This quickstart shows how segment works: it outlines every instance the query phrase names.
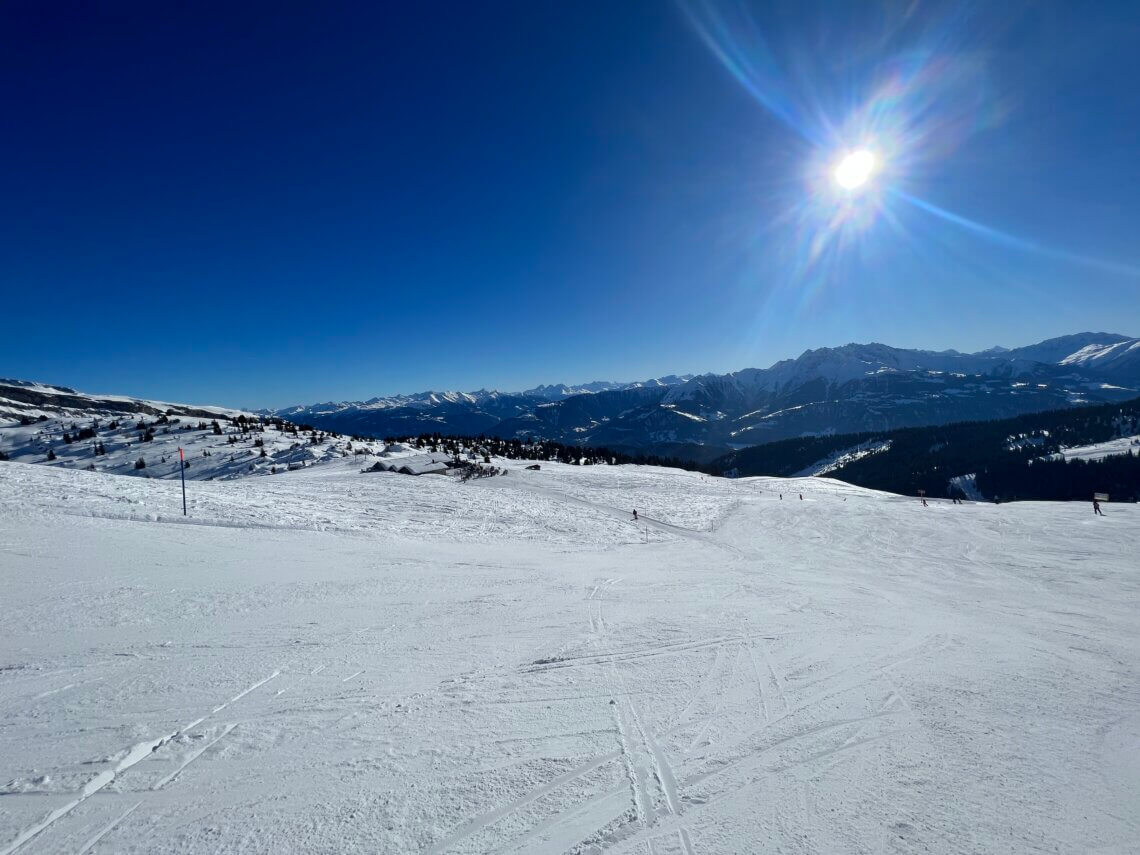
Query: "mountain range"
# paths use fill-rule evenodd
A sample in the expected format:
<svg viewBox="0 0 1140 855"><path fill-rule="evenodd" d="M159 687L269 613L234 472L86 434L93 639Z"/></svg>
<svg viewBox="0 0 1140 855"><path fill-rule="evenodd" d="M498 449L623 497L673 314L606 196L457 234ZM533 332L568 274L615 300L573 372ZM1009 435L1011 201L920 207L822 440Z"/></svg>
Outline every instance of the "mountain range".
<svg viewBox="0 0 1140 855"><path fill-rule="evenodd" d="M475 392L434 392L284 408L272 414L340 432L381 437L428 433L535 437L623 451L708 461L732 450L794 437L852 433L975 420L991 420L1066 407L1126 400L1140 395L1140 339L1119 334L1084 332L1011 349L996 347L975 353L902 349L875 342L812 350L764 369L749 368L727 374L673 376L629 383L599 381L578 385L549 385L515 393L482 390Z"/></svg>

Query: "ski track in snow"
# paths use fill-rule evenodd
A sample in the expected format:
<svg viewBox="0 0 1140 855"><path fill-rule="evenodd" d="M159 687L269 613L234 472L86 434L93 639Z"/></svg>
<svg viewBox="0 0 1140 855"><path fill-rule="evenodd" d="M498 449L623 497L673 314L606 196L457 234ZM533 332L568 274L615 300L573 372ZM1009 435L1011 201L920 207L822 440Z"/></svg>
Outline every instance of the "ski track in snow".
<svg viewBox="0 0 1140 855"><path fill-rule="evenodd" d="M9 855L79 806L87 799L115 782L130 769L145 760L172 741L192 731L208 718L239 701L248 694L278 676L277 671L243 690L229 700L215 707L209 712L167 735L137 743L124 750L122 758L117 761L114 766L99 773L82 785L75 799L47 814L44 818L21 830L13 841L0 850L0 855ZM200 748L191 752L177 768L154 785L151 789L158 790L181 773L185 767L221 738L232 730L235 725L226 725L221 734Z"/></svg>
<svg viewBox="0 0 1140 855"><path fill-rule="evenodd" d="M1140 531L1137 507L1109 504L1095 520L1084 504L960 505L918 502L821 479L720 479L645 467L576 467L545 463L537 473L510 461L511 475L483 482L368 474L340 462L271 478L192 485L192 518L182 521L176 484L17 464L0 464L0 596L6 644L0 655L0 855L46 852L380 851L696 855L724 852L1124 852L1140 838L1140 611L1133 545Z"/></svg>
<svg viewBox="0 0 1140 855"><path fill-rule="evenodd" d="M143 803L137 802L118 816L91 838L77 851L76 855L83 855L90 850L104 837L136 809Z"/></svg>

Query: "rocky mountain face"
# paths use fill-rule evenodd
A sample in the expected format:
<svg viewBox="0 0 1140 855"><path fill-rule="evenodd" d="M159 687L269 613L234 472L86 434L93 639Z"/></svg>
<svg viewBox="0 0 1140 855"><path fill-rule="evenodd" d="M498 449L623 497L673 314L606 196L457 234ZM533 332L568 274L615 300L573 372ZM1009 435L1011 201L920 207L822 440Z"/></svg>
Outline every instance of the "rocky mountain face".
<svg viewBox="0 0 1140 855"><path fill-rule="evenodd" d="M579 387L545 386L523 392L433 393L283 409L277 414L337 431L388 437L429 432L545 438L624 451L709 460L729 450L789 438L1005 418L1059 408L1131 399L1140 395L1140 339L1109 333L1080 333L1009 350L998 347L972 354L901 349L875 343L815 349L765 369L746 369L728 374L665 378L639 383L597 383Z"/></svg>

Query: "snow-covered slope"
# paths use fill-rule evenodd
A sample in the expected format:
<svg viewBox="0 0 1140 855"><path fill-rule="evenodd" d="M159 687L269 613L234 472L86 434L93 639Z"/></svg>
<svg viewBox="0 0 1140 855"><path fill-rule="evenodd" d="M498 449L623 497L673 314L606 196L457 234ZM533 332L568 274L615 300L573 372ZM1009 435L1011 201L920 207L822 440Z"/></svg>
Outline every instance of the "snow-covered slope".
<svg viewBox="0 0 1140 855"><path fill-rule="evenodd" d="M835 452L817 461L796 474L798 477L821 476L833 473L854 462L876 454L882 453L890 450L891 440L870 440Z"/></svg>
<svg viewBox="0 0 1140 855"><path fill-rule="evenodd" d="M221 407L178 404L114 395L95 395L78 391L72 388L29 381L0 378L0 426L27 417L101 417L105 419L126 416L156 416L164 414L204 418L235 417L245 411Z"/></svg>
<svg viewBox="0 0 1140 855"><path fill-rule="evenodd" d="M350 458L356 463L385 451L385 443L357 440L316 429L306 429L280 418L265 419L240 410L159 402L118 396L93 396L64 387L9 380L0 382L0 416L0 459L155 479L180 479L179 448L186 458L185 477L192 480L223 480L275 473ZM386 456L399 456L412 451L388 451Z"/></svg>
<svg viewBox="0 0 1140 855"><path fill-rule="evenodd" d="M1059 364L1067 363L1072 356L1090 347L1102 347L1135 340L1127 336L1112 333L1098 332L1084 332L1045 340L1039 343L1005 351L1004 356L1025 359L1044 363Z"/></svg>
<svg viewBox="0 0 1140 855"><path fill-rule="evenodd" d="M1134 375L1140 375L1140 339L1130 339L1110 344L1088 344L1059 361L1061 365L1072 366L1109 373L1120 379L1129 378Z"/></svg>
<svg viewBox="0 0 1140 855"><path fill-rule="evenodd" d="M1107 505L1100 518L1085 504L955 505L893 497L822 479L715 479L664 469L549 465L479 482L366 474L349 459L278 476L190 485L190 516L183 521L177 483L0 462L0 853L157 852L629 853L890 852L1127 852L1140 837L1139 585L1133 547L1140 535L1138 506Z"/></svg>
<svg viewBox="0 0 1140 855"><path fill-rule="evenodd" d="M308 466L349 456L383 451L383 443L359 442L317 431L300 431L290 424L281 429L271 422L263 424L160 416L155 419L134 419L55 418L26 425L10 424L0 428L0 454L13 461L152 478L179 479L179 448L183 449L187 462L185 477L196 480L227 479L273 473L284 469Z"/></svg>
<svg viewBox="0 0 1140 855"><path fill-rule="evenodd" d="M1140 436L1126 436L1099 443L1062 449L1058 456L1068 459L1100 460L1111 455L1128 454L1140 454Z"/></svg>

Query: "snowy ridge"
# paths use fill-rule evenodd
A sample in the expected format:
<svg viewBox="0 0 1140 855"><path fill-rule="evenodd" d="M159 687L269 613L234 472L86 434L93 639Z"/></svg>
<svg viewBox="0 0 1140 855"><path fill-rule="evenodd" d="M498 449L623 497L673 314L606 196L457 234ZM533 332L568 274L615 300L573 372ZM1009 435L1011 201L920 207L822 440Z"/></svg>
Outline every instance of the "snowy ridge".
<svg viewBox="0 0 1140 855"><path fill-rule="evenodd" d="M1077 366L1103 371L1118 371L1131 369L1140 364L1140 339L1131 339L1108 344L1089 344L1061 360L1058 364Z"/></svg>
<svg viewBox="0 0 1140 855"><path fill-rule="evenodd" d="M1006 351L1005 355L1023 359L1052 364L1063 364L1077 354L1091 346L1101 347L1136 340L1134 337L1112 333L1098 332L1085 332L1049 339L1038 343Z"/></svg>
<svg viewBox="0 0 1140 855"><path fill-rule="evenodd" d="M126 415L160 415L165 413L213 418L218 417L228 418L251 414L247 411L226 407L179 404L117 395L95 395L78 391L72 388L29 381L0 378L0 425L18 420L22 417L69 417L92 416L108 418Z"/></svg>

